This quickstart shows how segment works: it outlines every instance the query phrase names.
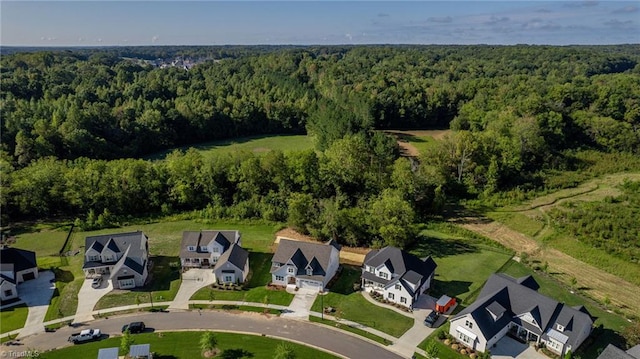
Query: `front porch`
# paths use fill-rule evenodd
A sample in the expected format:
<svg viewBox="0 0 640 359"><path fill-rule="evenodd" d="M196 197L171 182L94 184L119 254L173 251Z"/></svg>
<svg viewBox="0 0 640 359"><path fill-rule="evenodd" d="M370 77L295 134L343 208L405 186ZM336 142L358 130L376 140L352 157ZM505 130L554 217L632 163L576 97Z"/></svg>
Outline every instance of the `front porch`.
<svg viewBox="0 0 640 359"><path fill-rule="evenodd" d="M94 267L86 269L84 269L85 274L85 278L94 278L97 276L108 275L106 276L110 275L111 271L111 267L109 266L106 266L102 267Z"/></svg>
<svg viewBox="0 0 640 359"><path fill-rule="evenodd" d="M194 268L208 268L212 267L212 264L209 259L207 258L186 258L182 259L182 265L183 267ZM214 266L216 264L214 263L213 263Z"/></svg>
<svg viewBox="0 0 640 359"><path fill-rule="evenodd" d="M539 344L540 340L539 334L533 332L524 327L519 325L515 323L510 323L510 327L508 331L508 335L513 338L525 344L532 343Z"/></svg>

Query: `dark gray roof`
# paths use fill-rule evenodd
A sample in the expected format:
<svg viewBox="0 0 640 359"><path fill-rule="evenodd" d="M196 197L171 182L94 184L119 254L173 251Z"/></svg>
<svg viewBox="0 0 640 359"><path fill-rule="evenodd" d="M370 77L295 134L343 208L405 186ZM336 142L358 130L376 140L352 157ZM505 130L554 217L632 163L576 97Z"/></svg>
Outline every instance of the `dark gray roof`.
<svg viewBox="0 0 640 359"><path fill-rule="evenodd" d="M97 241L96 241L87 249L91 249L91 248L100 253L101 253L104 248L103 244Z"/></svg>
<svg viewBox="0 0 640 359"><path fill-rule="evenodd" d="M124 262L124 265L135 271L140 274L143 274L144 270L144 266L146 262L142 265L137 262L129 257L127 257Z"/></svg>
<svg viewBox="0 0 640 359"><path fill-rule="evenodd" d="M0 278L4 281L6 281L13 284L16 284L15 279L9 277L2 274L0 274Z"/></svg>
<svg viewBox="0 0 640 359"><path fill-rule="evenodd" d="M536 282L532 275L528 275L517 279L517 283L536 291L540 288L539 284Z"/></svg>
<svg viewBox="0 0 640 359"><path fill-rule="evenodd" d="M328 243L316 243L281 239L277 249L273 257L272 262L285 264L291 260L297 268L300 275L306 275L306 266L315 259L316 263L313 264L314 270L313 275L324 275L329 264L331 256L332 249L336 247Z"/></svg>
<svg viewBox="0 0 640 359"><path fill-rule="evenodd" d="M0 263L7 264L13 264L14 268L14 273L17 272L32 268L37 267L37 264L35 252L16 248L3 248L0 252Z"/></svg>
<svg viewBox="0 0 640 359"><path fill-rule="evenodd" d="M147 237L140 231L133 232L121 233L85 237L85 252L96 243L101 247L100 252L104 246L109 245L109 248L117 252L121 252L128 251L128 257L142 257L147 249L146 246L146 241ZM97 244L94 249L98 250Z"/></svg>
<svg viewBox="0 0 640 359"><path fill-rule="evenodd" d="M494 301L486 307L486 310L488 310L490 314L491 314L497 318L501 317L506 311L506 309L496 301Z"/></svg>
<svg viewBox="0 0 640 359"><path fill-rule="evenodd" d="M133 358L135 358L139 356L144 357L148 357L150 354L150 344L139 344L137 345L131 345L130 347L129 356Z"/></svg>
<svg viewBox="0 0 640 359"><path fill-rule="evenodd" d="M180 258L207 257L211 255L209 252L200 252L200 246L208 246L210 242L214 241L222 245L223 249L223 253L234 243L239 243L240 239L240 233L236 230L204 230L200 231L184 231L181 245ZM186 247L191 246L196 247L196 251L188 251Z"/></svg>
<svg viewBox="0 0 640 359"><path fill-rule="evenodd" d="M377 276L373 273L366 271L365 270L362 274L362 278L368 280L375 281L373 282L379 283L385 286L389 283L389 280L384 279Z"/></svg>
<svg viewBox="0 0 640 359"><path fill-rule="evenodd" d="M432 275L437 265L430 256L423 260L414 255L395 247L388 246L380 250L371 250L365 257L364 264L377 268L384 264L389 268L396 277L395 280L399 281L403 280L410 283L420 286L428 278ZM374 275L375 276L366 276L366 278L383 284L389 283L387 281ZM412 293L409 286L404 287Z"/></svg>
<svg viewBox="0 0 640 359"><path fill-rule="evenodd" d="M626 353L627 353L638 359L640 359L640 344L637 345L627 350Z"/></svg>
<svg viewBox="0 0 640 359"><path fill-rule="evenodd" d="M539 334L540 330L521 320L517 316L527 313L531 314L544 332L553 327L556 322L571 323L571 328L566 327L562 333L568 337L568 344L575 348L579 347L578 334L587 326L589 331L594 322L589 314L558 302L537 292L524 284L532 285L536 281L532 278L524 278L516 279L501 273L491 275L480 292L479 299L459 313L453 320L468 314L472 314L485 338L491 338L510 321L517 323ZM495 306L494 301L504 308L506 314L502 316L508 321L503 323L504 318L494 322L487 309L491 305Z"/></svg>
<svg viewBox="0 0 640 359"><path fill-rule="evenodd" d="M635 357L628 353L618 348L611 344L609 344L602 352L597 358L598 359L640 359L640 358Z"/></svg>
<svg viewBox="0 0 640 359"><path fill-rule="evenodd" d="M234 243L230 248L221 255L216 264L214 270L222 265L227 262L231 263L241 270L243 270L247 262L249 254L245 249Z"/></svg>

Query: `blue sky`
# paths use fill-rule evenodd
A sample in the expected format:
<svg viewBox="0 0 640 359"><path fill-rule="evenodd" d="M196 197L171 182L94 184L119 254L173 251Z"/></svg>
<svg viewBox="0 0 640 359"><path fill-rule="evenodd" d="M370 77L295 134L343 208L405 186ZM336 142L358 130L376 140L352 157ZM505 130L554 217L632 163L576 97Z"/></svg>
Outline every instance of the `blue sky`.
<svg viewBox="0 0 640 359"><path fill-rule="evenodd" d="M640 43L640 1L337 1L81 1L4 1L0 2L0 43L4 45L59 46L132 45L210 45L233 44L444 44L548 44L552 45Z"/></svg>

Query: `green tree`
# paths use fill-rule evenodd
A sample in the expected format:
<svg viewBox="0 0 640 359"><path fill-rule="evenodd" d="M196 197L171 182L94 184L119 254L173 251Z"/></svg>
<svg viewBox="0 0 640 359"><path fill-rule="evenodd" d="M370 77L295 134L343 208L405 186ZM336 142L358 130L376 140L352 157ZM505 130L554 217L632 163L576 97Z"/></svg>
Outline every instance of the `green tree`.
<svg viewBox="0 0 640 359"><path fill-rule="evenodd" d="M415 240L416 231L413 223L416 215L408 202L402 198L402 195L395 191L387 189L376 199L372 202L370 214L371 225L386 245L404 248Z"/></svg>
<svg viewBox="0 0 640 359"><path fill-rule="evenodd" d="M128 328L127 328L123 334L121 338L120 345L120 350L121 354L126 356L129 355L130 348L133 343L134 343L134 339L131 334Z"/></svg>
<svg viewBox="0 0 640 359"><path fill-rule="evenodd" d="M275 354L274 355L274 359L295 359L296 355L292 345L287 342L281 342L276 348Z"/></svg>
<svg viewBox="0 0 640 359"><path fill-rule="evenodd" d="M438 353L439 351L435 341L431 340L427 342L427 343L424 350L425 350L426 356L428 359L437 359Z"/></svg>
<svg viewBox="0 0 640 359"><path fill-rule="evenodd" d="M207 353L211 353L215 349L218 344L217 338L216 338L214 333L210 331L204 331L201 336L199 343L203 356L207 355Z"/></svg>

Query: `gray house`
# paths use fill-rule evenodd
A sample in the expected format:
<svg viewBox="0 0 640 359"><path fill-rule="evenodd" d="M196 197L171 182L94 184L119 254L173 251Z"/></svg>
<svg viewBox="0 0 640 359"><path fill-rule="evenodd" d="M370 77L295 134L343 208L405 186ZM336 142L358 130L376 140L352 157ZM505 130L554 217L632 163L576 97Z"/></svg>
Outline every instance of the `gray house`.
<svg viewBox="0 0 640 359"><path fill-rule="evenodd" d="M451 319L450 334L456 338L461 344L479 351L486 351L508 333L521 339L521 340L545 345L548 349L562 356L569 350L575 351L590 334L593 326L593 319L583 306L569 307L537 292L539 286L532 276L516 278L500 273L490 276L475 302Z"/></svg>
<svg viewBox="0 0 640 359"><path fill-rule="evenodd" d="M308 288L322 291L336 273L339 266L339 255L340 247L337 242L332 240L325 243L316 243L281 239L277 249L273 257L271 271L273 284L285 286L288 285L294 285L300 288Z"/></svg>
<svg viewBox="0 0 640 359"><path fill-rule="evenodd" d="M237 244L234 243L221 255L213 269L216 279L218 283L244 283L249 272L249 253Z"/></svg>
<svg viewBox="0 0 640 359"><path fill-rule="evenodd" d="M371 250L365 257L361 277L363 290L370 292L374 291L383 294L386 300L411 308L422 293L430 287L437 265L430 256L423 260L396 247L386 247L379 250Z"/></svg>
<svg viewBox="0 0 640 359"><path fill-rule="evenodd" d="M0 300L4 301L14 299L18 297L17 285L25 281L38 278L38 271L35 252L16 248L3 248L0 252Z"/></svg>
<svg viewBox="0 0 640 359"><path fill-rule="evenodd" d="M180 258L182 267L187 269L191 267L200 268L207 268L215 266L220 257L234 244L241 246L241 236L238 230L204 230L202 231L184 231L181 245Z"/></svg>
<svg viewBox="0 0 640 359"><path fill-rule="evenodd" d="M85 238L85 259L83 269L86 276L103 275L112 281L113 287L119 289L129 289L142 286L145 284L148 274L148 237L141 231L133 232L93 236Z"/></svg>

